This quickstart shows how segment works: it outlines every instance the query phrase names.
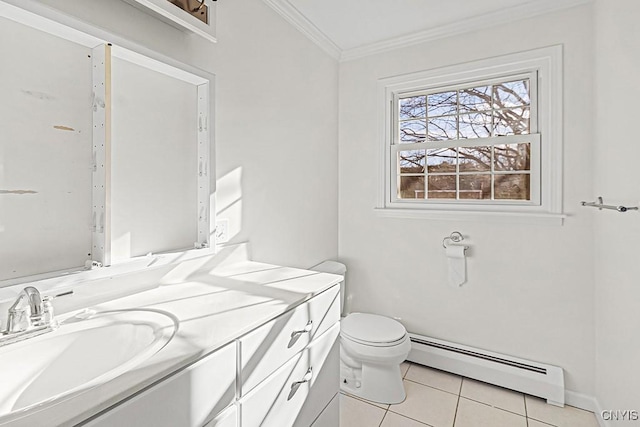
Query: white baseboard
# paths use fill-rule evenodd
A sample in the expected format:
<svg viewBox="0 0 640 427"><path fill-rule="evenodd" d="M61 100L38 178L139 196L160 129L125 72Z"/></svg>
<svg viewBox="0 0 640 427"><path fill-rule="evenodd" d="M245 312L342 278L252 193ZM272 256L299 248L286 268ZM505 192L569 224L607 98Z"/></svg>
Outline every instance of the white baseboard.
<svg viewBox="0 0 640 427"><path fill-rule="evenodd" d="M600 427L611 427L610 423L602 418L602 408L599 402L595 397L569 390L565 390L565 404L581 409L593 412L598 422Z"/></svg>

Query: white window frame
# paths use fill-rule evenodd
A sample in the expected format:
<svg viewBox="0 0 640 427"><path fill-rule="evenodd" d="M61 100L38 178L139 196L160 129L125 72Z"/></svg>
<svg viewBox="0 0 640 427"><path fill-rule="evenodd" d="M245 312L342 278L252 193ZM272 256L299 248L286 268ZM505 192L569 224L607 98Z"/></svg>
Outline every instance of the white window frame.
<svg viewBox="0 0 640 427"><path fill-rule="evenodd" d="M379 80L380 112L379 116L382 125L380 131L379 189L376 210L382 216L439 219L476 219L521 222L543 222L553 224L562 224L562 159L563 150L562 131L562 45L549 47L383 79ZM394 144L397 132L397 99L412 94L460 88L493 81L506 81L525 76L530 78L531 95L531 134L449 141L444 142L452 147L477 146L531 141L531 160L532 192L530 201L397 199L397 151L411 148L440 147L443 143Z"/></svg>

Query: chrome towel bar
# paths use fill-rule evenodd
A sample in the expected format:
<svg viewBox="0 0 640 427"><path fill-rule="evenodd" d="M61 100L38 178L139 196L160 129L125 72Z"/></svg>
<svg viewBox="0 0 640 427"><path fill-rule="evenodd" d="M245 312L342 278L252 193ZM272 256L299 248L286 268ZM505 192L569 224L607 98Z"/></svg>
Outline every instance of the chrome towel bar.
<svg viewBox="0 0 640 427"><path fill-rule="evenodd" d="M639 207L628 207L620 205L619 206L611 205L604 205L602 197L598 197L595 202L588 202L582 201L581 204L583 206L594 207L600 210L604 209L615 210L619 212L625 212L633 210L639 210Z"/></svg>

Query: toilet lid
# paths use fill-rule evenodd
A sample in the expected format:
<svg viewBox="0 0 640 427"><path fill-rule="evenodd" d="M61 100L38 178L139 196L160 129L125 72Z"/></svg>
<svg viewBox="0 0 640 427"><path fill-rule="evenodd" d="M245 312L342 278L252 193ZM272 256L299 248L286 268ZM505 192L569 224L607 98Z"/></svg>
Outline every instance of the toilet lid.
<svg viewBox="0 0 640 427"><path fill-rule="evenodd" d="M374 343L392 343L401 340L406 334L406 330L402 324L390 318L374 314L360 313L354 313L349 315L341 321L340 329L342 335L355 341Z"/></svg>

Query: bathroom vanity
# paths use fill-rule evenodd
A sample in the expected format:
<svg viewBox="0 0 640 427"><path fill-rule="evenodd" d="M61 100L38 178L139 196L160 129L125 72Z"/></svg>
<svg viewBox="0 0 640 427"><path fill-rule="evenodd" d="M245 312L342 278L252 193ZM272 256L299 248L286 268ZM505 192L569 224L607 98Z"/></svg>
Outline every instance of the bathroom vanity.
<svg viewBox="0 0 640 427"><path fill-rule="evenodd" d="M2 56L13 67L5 67L2 80L8 123L0 135L6 148L4 163L14 165L3 177L9 198L3 199L3 237L0 241L0 330L8 333L0 337L0 426L119 426L189 427L330 426L338 425L340 276L249 261L244 245L214 253L215 239L215 164L213 140L214 75L177 61L32 0L0 0L0 29L4 38L15 42L3 44ZM50 298L70 292L74 294L48 301L60 328L10 344L42 319L34 317L35 299L25 308L19 295L39 293ZM182 25L181 10L164 0L129 0L165 17L159 3L171 10L171 22ZM188 0L183 9L209 12L208 29L212 31L214 2L200 0L195 7ZM28 326L21 329L11 327L14 317Z"/></svg>
<svg viewBox="0 0 640 427"><path fill-rule="evenodd" d="M102 313L143 310L165 314L173 319L177 327L167 324L159 328L158 332L171 330L171 338L158 350L117 376L73 393L61 395L11 414L0 414L0 426L82 426L103 427L132 425L162 427L335 426L339 424L338 400L339 380L339 276L248 261L219 263L220 256L211 255L121 275L104 277L74 286L74 295L59 300L61 328L32 340L55 339L54 334L64 333L65 325L79 325ZM100 356L91 355L92 360L81 360L81 364L100 363ZM74 375L72 369L67 372L58 372L59 376ZM9 346L0 349L0 359ZM115 345L112 352L124 351ZM87 302L95 302L86 311Z"/></svg>

